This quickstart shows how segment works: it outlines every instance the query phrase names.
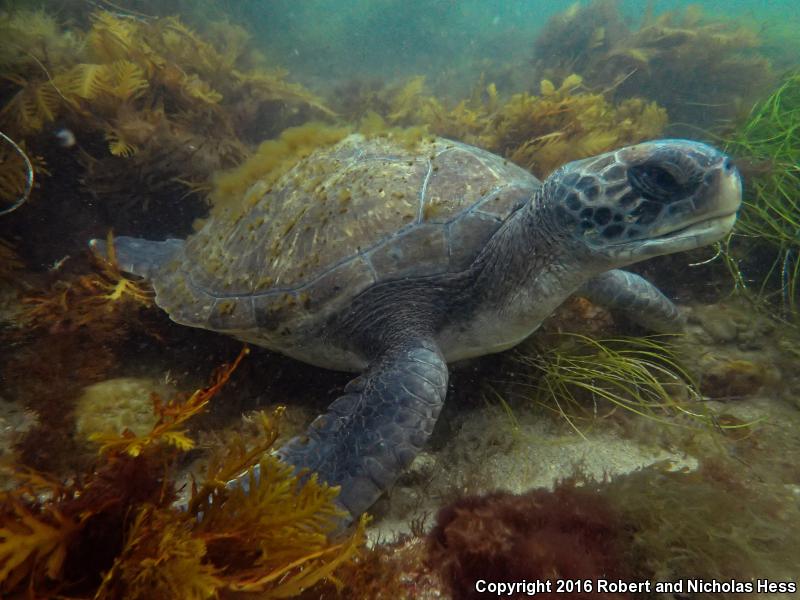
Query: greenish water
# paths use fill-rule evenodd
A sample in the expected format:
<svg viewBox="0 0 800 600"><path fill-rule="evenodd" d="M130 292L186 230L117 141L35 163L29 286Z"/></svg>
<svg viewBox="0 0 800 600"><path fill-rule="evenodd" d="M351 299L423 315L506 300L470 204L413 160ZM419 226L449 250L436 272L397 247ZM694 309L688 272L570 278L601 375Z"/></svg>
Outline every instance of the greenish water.
<svg viewBox="0 0 800 600"><path fill-rule="evenodd" d="M532 40L550 18L579 3L560 0L550 2L522 1L389 0L345 2L318 0L303 2L281 0L273 2L241 2L231 8L247 19L262 44L276 52L288 67L299 70L301 74L327 77L341 73L364 76L404 73L424 73L432 75L454 63L473 62L477 71L481 60L524 62L530 55ZM619 3L622 13L632 23L640 22L646 9L655 15L689 6L700 7L708 16L744 19L757 29L796 32L800 26L800 5L790 0L762 2L756 0L684 2L662 0L653 2L627 1Z"/></svg>
<svg viewBox="0 0 800 600"><path fill-rule="evenodd" d="M56 0L0 2L0 459L17 470L0 476L0 597L138 598L237 597L242 589L286 598L315 583L301 598L465 598L476 574L506 580L562 577L674 581L683 578L797 581L800 557L800 16L798 1L612 2L433 0ZM371 448L384 460L395 443L368 444L392 421L427 412L394 385L404 362L371 338L385 312L367 301L375 277L390 320L412 316L456 348L457 364L421 360L446 397L441 416L412 464L367 489L373 522L340 546L332 491L303 524L292 521L301 484L273 464L283 497L228 498L227 482L294 435L308 442L309 424L339 397L348 433L321 479ZM740 173L744 199L730 238L625 265L608 262L602 238L652 234L656 246L673 236L700 240L708 202L723 207L709 221L732 226ZM550 304L549 291L599 263L632 270L664 294L635 278L606 280L641 293L633 313L612 309L620 288L570 288ZM408 414L368 403L349 370L381 368L401 364L375 387L410 403ZM491 246L493 233L531 207L538 229L508 228L510 246ZM326 560L350 562L364 535L373 547L329 582ZM552 311L526 341L536 310L532 289ZM187 502L195 481L217 499ZM369 254L369 274L346 270ZM329 419L313 425L325 434L338 430ZM408 243L413 228L434 232ZM236 371L216 370L239 356ZM544 197L538 183L554 173ZM681 222L681 210L704 219ZM297 449L292 464L307 466Z"/></svg>

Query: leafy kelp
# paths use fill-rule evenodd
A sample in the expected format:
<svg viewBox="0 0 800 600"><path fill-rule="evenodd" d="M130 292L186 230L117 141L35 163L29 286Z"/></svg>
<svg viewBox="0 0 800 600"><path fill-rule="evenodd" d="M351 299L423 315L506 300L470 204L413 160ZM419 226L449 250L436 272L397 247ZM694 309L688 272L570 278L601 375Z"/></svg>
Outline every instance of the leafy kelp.
<svg viewBox="0 0 800 600"><path fill-rule="evenodd" d="M545 176L565 162L601 153L619 147L659 136L668 122L666 114L657 104L637 98L624 100L615 106L606 101L602 95L586 92L578 75L570 75L557 88L549 79L541 82L541 95L537 97L526 94L516 94L506 103L492 120L492 131L485 136L488 147L507 156L516 163L529 169L539 176Z"/></svg>
<svg viewBox="0 0 800 600"><path fill-rule="evenodd" d="M53 145L53 138L38 135L49 128L68 126L71 139L68 165L62 165L59 174L78 171L83 192L97 199L99 210L128 227L131 222L143 221L152 228L163 227L164 215L183 217L183 231L188 230L192 218L201 215L211 172L234 166L247 156L250 145L292 124L287 118L303 120L310 114L333 115L322 100L298 84L286 81L286 72L269 65L262 55L248 49L246 31L226 21L209 26L214 45L176 17L136 18L103 10L92 13L88 30L61 27L54 18L42 12L18 11L5 15L3 30L4 47L0 61L5 76L0 83L0 97L7 99L0 109L0 127L22 146L33 144L35 151ZM153 201L161 210L161 219L154 219L146 210ZM291 114L283 109L287 104L300 107ZM14 181L3 171L0 182ZM194 196L193 203L180 201Z"/></svg>
<svg viewBox="0 0 800 600"><path fill-rule="evenodd" d="M583 76L590 88L607 91L616 98L643 97L656 102L667 110L671 122L701 129L716 126L733 118L756 97L757 91L769 85L773 79L768 59L760 52L761 40L749 26L736 21L708 18L695 6L656 15L648 12L637 29L631 29L623 20L616 1L601 0L582 6L577 4L564 13L551 19L534 43L539 76L560 79L574 72Z"/></svg>
<svg viewBox="0 0 800 600"><path fill-rule="evenodd" d="M53 19L41 13L18 13L7 22L7 50L2 63L19 89L2 111L5 116L14 118L15 130L22 133L35 132L65 113L76 113L101 129L109 141L109 150L116 155L132 154L142 142L141 126L135 119L151 111L159 99L168 98L177 105L167 109L171 117L179 117L184 111L203 112L210 118L221 118L229 133L245 134L242 122L230 121L236 116L213 110L214 106L252 102L257 112L259 102L280 101L304 103L331 114L318 98L297 84L284 82L284 72L246 64L243 43L225 43L246 36L241 28L227 23L217 28L217 37L222 37L219 51L175 17L155 19L132 19L100 10L93 15L91 28L87 31L60 31ZM34 55L34 47L39 47L41 56ZM48 67L52 56L58 61Z"/></svg>
<svg viewBox="0 0 800 600"><path fill-rule="evenodd" d="M111 327L116 329L125 318L113 315L131 306L152 307L152 291L142 283L127 276L118 267L113 249L113 237L109 233L107 241L111 250L108 259L92 255L94 272L77 276L74 280L57 279L50 288L42 293L32 292L22 297L21 302L24 308L20 317L21 324L27 328L45 330L49 333L72 331L91 326L95 328L93 335L99 335L97 328L107 329Z"/></svg>
<svg viewBox="0 0 800 600"><path fill-rule="evenodd" d="M92 256L90 264L68 275L62 275L58 270L37 276L28 275L20 289L19 301L3 334L3 342L15 350L5 357L0 368L7 392L18 402L42 416L37 427L26 435L22 443L23 459L28 464L56 470L64 466L63 461L76 458L71 430L69 409L83 387L105 379L118 364L121 345L133 330L144 329L142 317L152 306L152 292L123 274L114 262Z"/></svg>
<svg viewBox="0 0 800 600"><path fill-rule="evenodd" d="M129 431L96 436L101 446L96 467L66 484L31 470L16 469L17 488L0 494L0 588L8 597L67 595L74 598L212 598L257 592L264 598L290 598L325 578L335 581L333 571L354 556L363 541L364 519L351 535L332 542L341 514L334 503L337 490L318 483L314 477L300 480L291 467L263 454L277 438L276 420L262 415L263 441L254 449L235 442L217 454L201 487L194 487L188 510L173 509L175 465L181 454L195 445L183 429L188 419L203 411L246 354L244 350L233 363L218 370L209 386L195 392L187 399L153 400L158 421L149 433L137 436ZM226 488L225 482L260 461L259 479L250 471L250 490Z"/></svg>
<svg viewBox="0 0 800 600"><path fill-rule="evenodd" d="M555 168L567 162L613 149L620 146L658 137L667 123L666 112L654 103L635 98L613 105L601 94L592 93L586 89L580 76L574 74L567 77L557 86L551 80L541 80L540 94L518 93L503 101L495 85L479 81L469 99L463 100L451 107L425 92L423 77L413 78L401 86L389 89L368 107L384 110L382 116L389 125L410 126L425 126L431 133L460 140L489 150L507 157L540 177L545 177Z"/></svg>

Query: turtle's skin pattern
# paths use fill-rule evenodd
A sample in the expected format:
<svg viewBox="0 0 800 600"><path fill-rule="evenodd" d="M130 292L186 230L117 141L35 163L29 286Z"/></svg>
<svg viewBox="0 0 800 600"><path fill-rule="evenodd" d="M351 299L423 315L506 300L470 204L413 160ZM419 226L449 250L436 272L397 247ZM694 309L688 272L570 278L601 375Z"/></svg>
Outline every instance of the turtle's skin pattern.
<svg viewBox="0 0 800 600"><path fill-rule="evenodd" d="M236 211L209 220L201 231L186 240L149 241L125 237L115 239L116 255L123 269L151 279L158 303L176 322L222 332L319 366L361 372L306 432L277 451L281 457L298 468L316 471L328 483L341 486L339 501L353 517L366 510L414 458L430 435L446 396L449 362L504 350L522 341L568 296L577 292L610 307L627 311L634 320L657 331L681 326L677 307L646 280L618 268L654 256L700 247L722 238L733 226L741 199L741 179L728 158L710 146L681 139L647 142L565 165L542 182L499 156L456 142L433 137L411 148L385 137L367 139L355 134L300 161L270 189L256 183ZM103 241L92 240L92 247L103 252Z"/></svg>

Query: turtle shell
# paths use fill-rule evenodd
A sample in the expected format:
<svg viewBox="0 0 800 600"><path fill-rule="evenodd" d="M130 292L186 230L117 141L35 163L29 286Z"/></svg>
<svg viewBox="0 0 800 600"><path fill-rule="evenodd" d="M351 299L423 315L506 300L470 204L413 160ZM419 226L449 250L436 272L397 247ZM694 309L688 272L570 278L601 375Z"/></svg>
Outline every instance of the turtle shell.
<svg viewBox="0 0 800 600"><path fill-rule="evenodd" d="M541 184L533 175L500 157L465 144L439 138L427 138L410 148L389 137L366 138L356 134L304 158L269 189L263 183L253 186L236 212L210 219L154 277L158 303L179 323L242 335L247 332L269 337L269 332L285 326L296 327L331 315L347 307L354 297L373 284L396 279L459 271L467 268L508 214L528 199Z"/></svg>

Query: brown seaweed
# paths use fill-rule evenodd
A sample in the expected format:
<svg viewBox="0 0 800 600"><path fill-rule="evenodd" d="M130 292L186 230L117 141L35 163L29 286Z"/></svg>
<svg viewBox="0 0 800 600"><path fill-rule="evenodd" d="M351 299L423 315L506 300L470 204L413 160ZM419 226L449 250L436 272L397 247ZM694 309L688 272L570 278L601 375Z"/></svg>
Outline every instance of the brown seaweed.
<svg viewBox="0 0 800 600"><path fill-rule="evenodd" d="M15 349L0 367L7 391L14 400L43 416L36 428L28 432L21 442L22 458L28 465L58 470L67 461L77 459L81 453L75 451L76 441L71 438L70 407L83 387L106 378L117 365L120 347L133 329L144 328L140 316L152 306L152 293L148 288L122 274L113 262L91 256L92 270L59 277L59 271L39 278L28 275L9 329L4 332L5 342Z"/></svg>
<svg viewBox="0 0 800 600"><path fill-rule="evenodd" d="M24 264L12 244L4 240L0 239L0 283L6 284L10 284L14 282L18 273L23 269Z"/></svg>
<svg viewBox="0 0 800 600"><path fill-rule="evenodd" d="M263 453L277 437L275 418L262 417L263 443L252 449L236 443L232 449L222 449L205 482L194 491L188 512L171 507L176 495L174 475L178 458L193 444L183 429L184 423L200 412L227 381L245 354L244 350L234 362L219 369L208 386L186 398L153 399L160 419L149 434L138 438L129 432L102 437L96 466L66 483L20 466L14 470L17 488L0 494L0 588L9 598L29 594L51 597L60 593L76 598L208 598L260 592L265 599L293 596L323 579L332 578L334 570L351 559L363 542L363 518L352 534L333 540L340 513L334 502L338 490L295 475L292 468L271 457L262 458ZM250 470L250 490L226 488L225 481L260 461L260 476L257 481Z"/></svg>
<svg viewBox="0 0 800 600"><path fill-rule="evenodd" d="M617 2L602 0L582 6L576 5L548 22L534 44L539 76L560 79L577 72L591 88L606 91L615 98L643 97L656 102L668 111L671 122L706 129L723 124L745 111L758 92L773 81L769 60L760 52L761 41L755 31L743 22L709 18L696 6L664 13L655 18L650 12L637 28L630 28L622 19Z"/></svg>
<svg viewBox="0 0 800 600"><path fill-rule="evenodd" d="M451 107L425 92L425 81L423 77L412 78L402 86L387 90L384 101L378 104L385 106L386 114L382 116L389 125L425 126L430 132L470 143L502 155L542 177L566 162L593 155L627 144L658 137L668 122L665 111L656 104L639 98L631 98L614 105L601 94L589 92L580 76L571 74L557 85L547 79L540 81L540 94L517 93L504 100L494 84L479 80L471 96Z"/></svg>
<svg viewBox="0 0 800 600"><path fill-rule="evenodd" d="M0 108L0 125L16 139L41 146L48 140L40 134L57 123L69 127L74 138L72 154L84 192L97 199L96 210L118 228L124 221L156 226L165 220L183 219L183 224L171 229L188 232L192 220L202 213L211 173L234 166L248 155L250 145L310 114L333 115L321 99L300 85L286 80L287 74L249 50L245 30L225 21L213 24L215 46L176 17L150 18L128 18L120 13L98 10L92 14L88 29L66 28L43 12L13 11L4 22L4 51L0 56L5 76L0 82L0 96L6 100ZM149 209L153 202L161 209L161 219L154 218ZM284 109L288 104L299 109L293 112Z"/></svg>

